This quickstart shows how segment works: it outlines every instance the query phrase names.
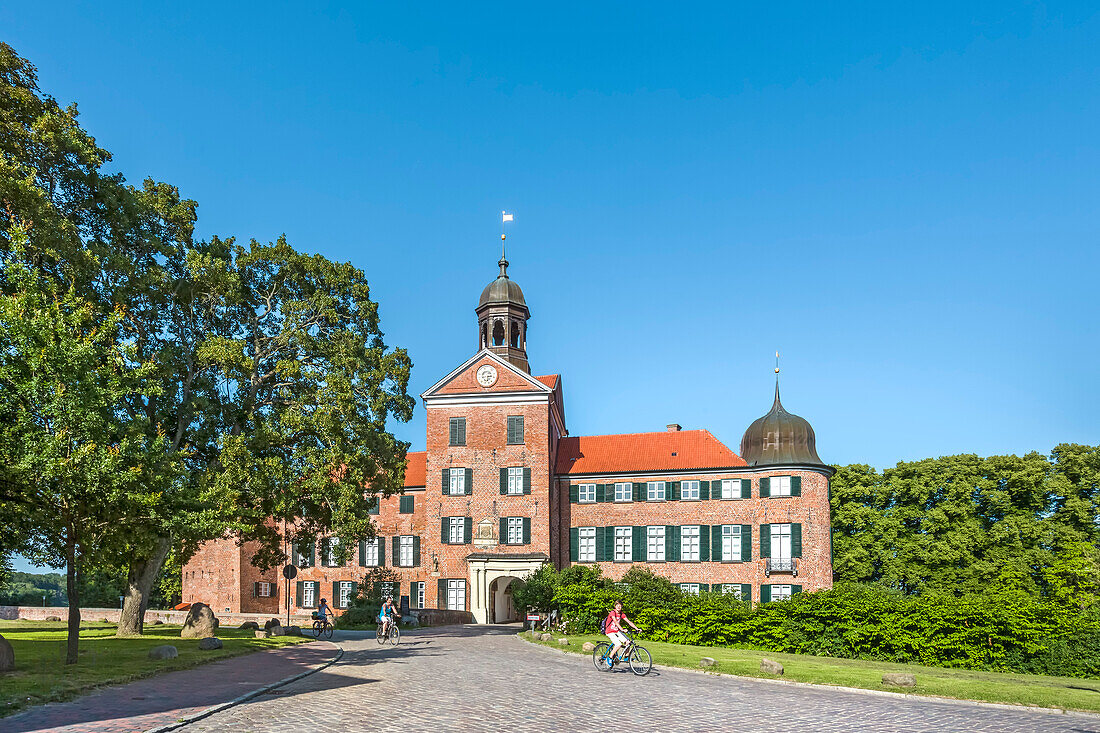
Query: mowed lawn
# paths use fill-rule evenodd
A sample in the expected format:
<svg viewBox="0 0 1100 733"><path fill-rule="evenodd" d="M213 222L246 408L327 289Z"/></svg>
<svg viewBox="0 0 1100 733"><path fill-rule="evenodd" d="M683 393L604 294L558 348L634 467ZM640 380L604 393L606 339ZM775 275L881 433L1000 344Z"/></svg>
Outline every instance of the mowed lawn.
<svg viewBox="0 0 1100 733"><path fill-rule="evenodd" d="M32 705L66 698L99 685L125 682L165 671L181 669L241 654L308 641L305 637L277 637L257 639L251 630L220 627L217 636L223 641L223 649L202 652L197 648L199 639L180 639L180 625L145 626L145 636L138 638L115 638L116 625L98 622L82 624L78 664L64 665L67 632L64 622L18 621L0 621L0 634L12 644L15 656L16 670L0 674L0 717ZM177 648L179 656L172 660L154 661L147 658L149 648L169 643Z"/></svg>
<svg viewBox="0 0 1100 733"><path fill-rule="evenodd" d="M640 641L650 651L655 666L678 667L699 670L701 657L713 658L717 665L710 670L732 675L773 679L777 677L760 671L760 659L767 658L779 662L785 667L782 679L803 682L1000 703L1015 704L1100 713L1100 680L948 669L915 665L776 653L749 649L679 645L659 642ZM580 647L587 641L597 643L607 639L601 635L568 636L570 646L562 648L558 644L559 634L548 642L534 641L540 645L586 655ZM883 687L881 677L884 672L902 672L915 674L916 688ZM519 635L530 643L530 635L526 632Z"/></svg>

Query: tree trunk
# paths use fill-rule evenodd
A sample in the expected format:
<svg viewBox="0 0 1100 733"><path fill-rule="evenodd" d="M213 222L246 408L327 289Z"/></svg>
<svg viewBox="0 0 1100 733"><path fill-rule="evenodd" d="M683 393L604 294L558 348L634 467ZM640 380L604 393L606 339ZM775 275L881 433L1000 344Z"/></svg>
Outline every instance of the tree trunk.
<svg viewBox="0 0 1100 733"><path fill-rule="evenodd" d="M77 562L77 549L74 536L70 528L66 545L66 578L68 601L68 613L66 655L65 664L75 664L78 660L78 650L80 623L80 580Z"/></svg>
<svg viewBox="0 0 1100 733"><path fill-rule="evenodd" d="M163 565L171 544L169 536L158 539L155 549L145 557L136 558L129 564L128 581L116 636L139 636L143 634L144 617L152 587Z"/></svg>

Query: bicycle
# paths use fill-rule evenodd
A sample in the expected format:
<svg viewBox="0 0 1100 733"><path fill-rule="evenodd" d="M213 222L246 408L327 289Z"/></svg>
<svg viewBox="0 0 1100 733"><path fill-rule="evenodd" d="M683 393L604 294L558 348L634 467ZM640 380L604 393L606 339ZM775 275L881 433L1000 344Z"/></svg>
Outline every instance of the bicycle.
<svg viewBox="0 0 1100 733"><path fill-rule="evenodd" d="M331 639L335 626L326 619L316 618L316 614L312 629L315 638L320 638L323 636L326 638Z"/></svg>
<svg viewBox="0 0 1100 733"><path fill-rule="evenodd" d="M632 636L627 634L624 629L623 633L627 636L628 642L620 651L616 659L612 660L612 665L608 666L608 655L613 645L608 641L599 642L593 652L593 663L597 670L606 672L611 670L614 665L620 662L628 662L631 670L636 676L645 676L652 670L652 659L648 650L636 644Z"/></svg>
<svg viewBox="0 0 1100 733"><path fill-rule="evenodd" d="M400 642L400 631L396 620L392 620L389 624L387 634L382 634L382 622L378 623L376 631L376 640L379 645L383 645L388 641L395 646Z"/></svg>

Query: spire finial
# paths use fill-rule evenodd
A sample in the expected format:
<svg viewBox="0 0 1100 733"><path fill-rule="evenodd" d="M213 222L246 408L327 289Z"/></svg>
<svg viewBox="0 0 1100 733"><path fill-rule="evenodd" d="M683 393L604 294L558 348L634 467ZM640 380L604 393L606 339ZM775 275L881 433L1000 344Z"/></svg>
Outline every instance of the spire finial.
<svg viewBox="0 0 1100 733"><path fill-rule="evenodd" d="M777 406L781 405L780 401L779 380L780 367L779 366L779 359L780 355L778 351L776 351L776 359L774 372L776 376L775 399L775 405Z"/></svg>

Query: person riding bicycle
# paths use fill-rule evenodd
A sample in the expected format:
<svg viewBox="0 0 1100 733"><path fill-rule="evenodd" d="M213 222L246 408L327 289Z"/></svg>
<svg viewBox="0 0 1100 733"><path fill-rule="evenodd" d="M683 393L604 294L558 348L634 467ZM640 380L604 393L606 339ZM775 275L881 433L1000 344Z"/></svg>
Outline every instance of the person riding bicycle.
<svg viewBox="0 0 1100 733"><path fill-rule="evenodd" d="M620 649L630 641L621 630L624 622L638 632L638 627L622 612L622 601L616 601L613 608L609 613L604 622L604 633L612 641L613 645L607 660L608 667L612 667Z"/></svg>
<svg viewBox="0 0 1100 733"><path fill-rule="evenodd" d="M317 610L317 619L322 622L327 623L331 623L330 619L328 618L331 614L334 618L334 614L332 610L328 605L326 599L321 598Z"/></svg>
<svg viewBox="0 0 1100 733"><path fill-rule="evenodd" d="M384 636L389 632L389 624L395 622L397 610L393 601L392 596L387 596L380 610L379 617L380 628L379 633Z"/></svg>

